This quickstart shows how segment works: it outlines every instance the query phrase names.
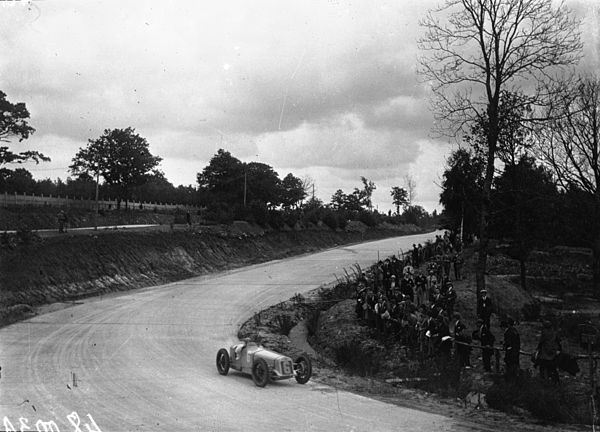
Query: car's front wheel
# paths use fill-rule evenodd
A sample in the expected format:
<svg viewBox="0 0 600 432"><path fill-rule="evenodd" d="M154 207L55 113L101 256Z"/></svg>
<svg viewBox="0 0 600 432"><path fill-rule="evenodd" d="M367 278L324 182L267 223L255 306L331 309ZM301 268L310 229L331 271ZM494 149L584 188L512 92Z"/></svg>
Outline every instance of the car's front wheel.
<svg viewBox="0 0 600 432"><path fill-rule="evenodd" d="M216 364L219 374L223 375L227 375L230 367L230 359L228 351L223 348L218 351L216 359Z"/></svg>
<svg viewBox="0 0 600 432"><path fill-rule="evenodd" d="M299 356L294 365L295 371L296 372L295 377L296 381L300 384L305 384L310 380L312 373L312 366L310 358L306 355Z"/></svg>
<svg viewBox="0 0 600 432"><path fill-rule="evenodd" d="M260 387L264 387L268 383L269 379L269 371L268 366L265 360L259 357L254 363L252 367L252 378L255 384Z"/></svg>

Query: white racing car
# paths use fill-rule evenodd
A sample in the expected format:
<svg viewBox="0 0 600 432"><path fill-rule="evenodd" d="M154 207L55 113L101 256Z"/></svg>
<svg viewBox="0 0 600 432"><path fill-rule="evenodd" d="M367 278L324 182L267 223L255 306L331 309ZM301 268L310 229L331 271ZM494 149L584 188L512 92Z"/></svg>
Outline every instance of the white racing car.
<svg viewBox="0 0 600 432"><path fill-rule="evenodd" d="M298 383L303 384L307 383L310 379L312 374L312 366L310 358L306 355L302 355L297 358L295 362L289 357L267 349L253 342L242 342L242 343L231 346L229 350L223 348L218 351L216 359L216 364L219 374L223 375L227 375L230 368L243 373L250 374L255 384L260 387L264 387L270 380L279 380L295 378Z"/></svg>

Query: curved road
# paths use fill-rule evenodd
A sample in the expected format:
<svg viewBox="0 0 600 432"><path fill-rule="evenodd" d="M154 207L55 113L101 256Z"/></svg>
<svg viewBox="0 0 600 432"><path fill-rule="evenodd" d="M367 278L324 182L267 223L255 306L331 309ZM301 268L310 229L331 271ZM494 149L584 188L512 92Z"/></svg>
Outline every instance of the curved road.
<svg viewBox="0 0 600 432"><path fill-rule="evenodd" d="M211 431L251 430L280 431L431 431L462 430L450 418L399 407L341 391L312 381L303 387L292 380L273 383L262 389L255 387L251 379L234 372L225 377L217 374L214 361L217 350L235 341L238 327L256 311L332 280L355 262L364 265L372 264L380 254L382 258L433 236L429 234L396 238L333 249L315 254L257 265L233 271L86 301L82 304L35 317L0 330L0 416L19 430L19 417L34 431L36 421L54 422L60 431L86 431L85 422L92 430L113 431L150 431L154 430ZM51 430L51 423L37 423L41 430ZM67 417L75 411L81 420Z"/></svg>

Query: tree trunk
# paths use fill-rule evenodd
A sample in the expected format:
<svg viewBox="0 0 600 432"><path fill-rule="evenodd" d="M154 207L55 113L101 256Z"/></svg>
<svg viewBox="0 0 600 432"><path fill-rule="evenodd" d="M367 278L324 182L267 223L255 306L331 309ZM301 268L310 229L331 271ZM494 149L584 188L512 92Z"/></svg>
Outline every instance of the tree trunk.
<svg viewBox="0 0 600 432"><path fill-rule="evenodd" d="M488 106L489 129L487 133L487 155L485 176L483 186L483 194L481 202L479 231L480 237L479 242L478 257L476 269L476 293L478 298L481 290L485 289L486 284L485 278L487 263L487 250L489 241L488 230L488 214L490 206L492 182L493 182L494 170L495 154L498 138L498 95Z"/></svg>
<svg viewBox="0 0 600 432"><path fill-rule="evenodd" d="M595 193L594 208L594 215L595 225L594 227L595 237L593 241L592 252L593 252L592 259L593 288L595 292L600 293L600 223L600 189L597 184Z"/></svg>
<svg viewBox="0 0 600 432"><path fill-rule="evenodd" d="M487 248L489 240L487 233L486 219L487 209L487 204L482 204L480 219L478 257L476 267L476 293L478 298L481 290L485 289L485 276L487 264Z"/></svg>
<svg viewBox="0 0 600 432"><path fill-rule="evenodd" d="M479 232L479 239L478 258L476 268L476 286L477 294L486 287L485 277L487 265L487 252L489 240L488 231L488 215L491 197L491 189L494 172L494 162L495 144L489 151L483 188L483 195L480 209Z"/></svg>
<svg viewBox="0 0 600 432"><path fill-rule="evenodd" d="M600 234L598 234L594 242L592 250L593 252L592 258L593 262L592 266L593 278L593 288L595 292L600 292Z"/></svg>

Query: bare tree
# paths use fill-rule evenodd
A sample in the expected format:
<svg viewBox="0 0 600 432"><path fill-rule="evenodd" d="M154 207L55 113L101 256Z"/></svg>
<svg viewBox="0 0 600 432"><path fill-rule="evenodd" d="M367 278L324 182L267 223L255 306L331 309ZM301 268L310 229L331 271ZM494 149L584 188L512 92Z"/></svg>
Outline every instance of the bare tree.
<svg viewBox="0 0 600 432"><path fill-rule="evenodd" d="M549 126L539 130L540 137L537 155L554 173L563 188L575 187L585 192L592 205L594 216L591 220L596 222L594 227L589 227L592 237L594 286L600 289L600 78L593 76L584 76L572 82L562 82L552 88L555 95L555 103L547 109L547 115L550 119Z"/></svg>
<svg viewBox="0 0 600 432"><path fill-rule="evenodd" d="M573 18L569 10L561 3L554 7L551 0L446 0L445 4L429 12L421 24L425 29L425 36L418 42L423 54L419 61L419 71L428 82L434 95L432 102L437 132L456 136L468 131L475 121L485 125L484 155L486 164L479 227L480 242L476 275L478 292L485 287L485 275L487 260L489 202L499 137L501 133L500 108L501 96L503 92L517 93L522 91L526 81L538 82L551 77L556 68L573 65L579 60L582 46L580 40L579 21ZM540 96L535 85L529 96L519 99L526 103L537 100Z"/></svg>
<svg viewBox="0 0 600 432"><path fill-rule="evenodd" d="M407 206L412 206L414 201L416 197L416 182L414 178L414 177L409 174L408 174L404 176L404 181L406 186L407 196Z"/></svg>
<svg viewBox="0 0 600 432"><path fill-rule="evenodd" d="M314 179L310 176L309 175L305 175L301 180L304 193L312 199L314 199L315 195L315 183Z"/></svg>

